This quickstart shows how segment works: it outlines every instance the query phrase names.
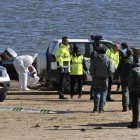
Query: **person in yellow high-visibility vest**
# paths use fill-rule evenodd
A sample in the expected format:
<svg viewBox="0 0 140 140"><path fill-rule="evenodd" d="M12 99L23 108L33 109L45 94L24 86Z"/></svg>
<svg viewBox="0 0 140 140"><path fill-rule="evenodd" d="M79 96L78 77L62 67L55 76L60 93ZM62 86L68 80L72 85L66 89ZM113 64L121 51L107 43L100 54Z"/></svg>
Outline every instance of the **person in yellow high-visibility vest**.
<svg viewBox="0 0 140 140"><path fill-rule="evenodd" d="M82 94L83 78L83 74L84 70L88 72L86 73L89 73L87 67L86 67L83 55L81 55L80 50L80 48L76 47L75 47L73 51L73 55L71 55L71 70L70 75L71 79L70 94L71 98L73 98L74 94L75 83L77 80L78 86L78 96L79 94L78 98L80 98Z"/></svg>
<svg viewBox="0 0 140 140"><path fill-rule="evenodd" d="M119 51L120 49L119 44L114 44L113 48L110 48L106 50L106 54L110 59L114 67L115 71L116 74L117 71L115 70L117 70L120 58ZM113 75L110 75L108 84L108 88L107 101L113 101L115 100L111 99L110 95L112 83L113 81Z"/></svg>
<svg viewBox="0 0 140 140"><path fill-rule="evenodd" d="M66 74L70 72L70 58L69 47L68 43L69 45L68 39L67 37L63 37L62 40L62 42L56 50L56 57L58 69L59 75L59 86L58 84L59 88L59 92L58 90L59 94L59 99L66 99L68 98L64 97L64 78Z"/></svg>

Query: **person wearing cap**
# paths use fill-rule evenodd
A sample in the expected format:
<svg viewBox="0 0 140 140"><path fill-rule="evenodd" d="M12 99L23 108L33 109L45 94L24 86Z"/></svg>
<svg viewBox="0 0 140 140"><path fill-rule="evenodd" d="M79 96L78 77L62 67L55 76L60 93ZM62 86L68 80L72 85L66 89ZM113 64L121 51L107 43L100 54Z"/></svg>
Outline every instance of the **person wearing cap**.
<svg viewBox="0 0 140 140"><path fill-rule="evenodd" d="M29 90L27 87L28 73L28 67L31 66L36 56L36 53L34 57L33 57L29 55L26 55L18 56L14 59L13 64L18 74L19 80L19 90Z"/></svg>
<svg viewBox="0 0 140 140"><path fill-rule="evenodd" d="M129 75L128 82L128 86L130 90L130 95L132 96L130 96L132 104L132 120L131 124L126 127L131 128L139 128L139 107L140 91L140 50L138 47L137 49L133 49L134 62L132 66L132 68Z"/></svg>
<svg viewBox="0 0 140 140"><path fill-rule="evenodd" d="M59 76L59 85L58 83L59 88L58 93L59 91L59 99L67 99L67 97L64 97L64 79L67 73L68 74L70 71L70 59L69 46L69 42L67 37L62 37L62 43L60 43L60 44L56 50L56 55L57 65Z"/></svg>
<svg viewBox="0 0 140 140"><path fill-rule="evenodd" d="M122 105L123 109L122 112L125 112L129 110L130 108L129 92L128 87L128 76L130 72L133 61L133 53L131 49L127 49L124 55L122 52L122 55L120 59L120 64L119 62L118 69L117 68L119 76L120 77L122 93Z"/></svg>
<svg viewBox="0 0 140 140"><path fill-rule="evenodd" d="M71 64L71 68L70 75L71 79L70 94L71 98L73 98L74 94L74 89L76 81L77 81L78 87L78 98L81 98L82 94L83 78L83 72L86 71L88 75L88 73L89 73L87 68L85 62L83 55L81 55L80 48L76 47L74 47L73 52L73 54L71 56L71 62L70 60Z"/></svg>
<svg viewBox="0 0 140 140"><path fill-rule="evenodd" d="M107 101L113 101L115 100L111 99L111 88L113 81L114 75L115 75L117 79L118 77L117 70L119 62L120 56L119 51L120 49L119 44L114 44L112 48L108 48L106 51L106 54L110 59L112 63L115 70L115 73L110 75L108 84L108 88Z"/></svg>

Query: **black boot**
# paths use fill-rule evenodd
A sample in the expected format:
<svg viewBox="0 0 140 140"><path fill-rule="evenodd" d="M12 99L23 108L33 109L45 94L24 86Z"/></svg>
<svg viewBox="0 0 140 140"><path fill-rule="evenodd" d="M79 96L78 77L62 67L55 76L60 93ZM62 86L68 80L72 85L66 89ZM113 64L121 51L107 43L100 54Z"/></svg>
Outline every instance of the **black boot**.
<svg viewBox="0 0 140 140"><path fill-rule="evenodd" d="M111 102L115 101L114 100L110 98L112 97L108 96L107 97L106 101Z"/></svg>
<svg viewBox="0 0 140 140"><path fill-rule="evenodd" d="M139 128L139 125L137 124L131 123L133 124L128 125L127 128L135 129Z"/></svg>
<svg viewBox="0 0 140 140"><path fill-rule="evenodd" d="M79 93L78 98L81 98L82 95L80 94Z"/></svg>
<svg viewBox="0 0 140 140"><path fill-rule="evenodd" d="M59 96L59 99L67 99L67 97L61 96Z"/></svg>
<svg viewBox="0 0 140 140"><path fill-rule="evenodd" d="M90 100L93 100L94 98L94 96L92 95L90 95Z"/></svg>

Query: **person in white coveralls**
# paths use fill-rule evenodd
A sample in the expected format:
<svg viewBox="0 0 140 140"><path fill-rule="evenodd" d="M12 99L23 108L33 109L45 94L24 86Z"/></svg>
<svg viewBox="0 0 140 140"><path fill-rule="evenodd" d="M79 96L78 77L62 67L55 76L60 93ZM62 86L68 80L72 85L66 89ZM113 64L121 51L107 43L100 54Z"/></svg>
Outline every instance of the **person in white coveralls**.
<svg viewBox="0 0 140 140"><path fill-rule="evenodd" d="M36 56L36 53L34 57L33 57L29 55L25 55L19 56L16 57L13 63L16 70L18 74L19 80L19 90L31 90L27 88L28 74L28 66L29 68L32 64Z"/></svg>

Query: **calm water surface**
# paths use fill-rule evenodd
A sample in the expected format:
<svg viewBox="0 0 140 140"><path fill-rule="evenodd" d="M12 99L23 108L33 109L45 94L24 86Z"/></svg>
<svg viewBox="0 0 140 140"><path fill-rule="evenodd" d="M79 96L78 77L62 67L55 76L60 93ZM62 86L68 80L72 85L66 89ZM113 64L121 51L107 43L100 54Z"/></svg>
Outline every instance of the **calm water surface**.
<svg viewBox="0 0 140 140"><path fill-rule="evenodd" d="M19 55L24 54L33 54L39 51L45 51L47 47L53 39L58 39L65 35L71 38L88 38L92 34L102 34L105 39L111 40L120 43L124 41L127 41L131 47L140 47L140 0L104 0L72 0L68 1L64 0L0 0L0 50L2 51L9 47L15 50Z"/></svg>

